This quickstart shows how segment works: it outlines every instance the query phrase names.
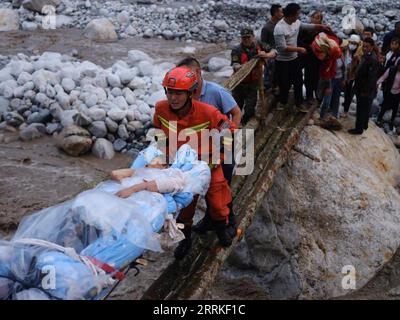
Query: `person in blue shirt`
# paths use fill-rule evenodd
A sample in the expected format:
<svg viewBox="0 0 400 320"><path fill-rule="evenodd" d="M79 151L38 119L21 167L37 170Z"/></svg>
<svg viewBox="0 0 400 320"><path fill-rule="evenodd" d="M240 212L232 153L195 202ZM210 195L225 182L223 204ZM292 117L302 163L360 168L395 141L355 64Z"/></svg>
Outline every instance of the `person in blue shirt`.
<svg viewBox="0 0 400 320"><path fill-rule="evenodd" d="M241 125L242 112L230 92L229 92L223 87L215 82L204 80L201 73L201 64L195 57L187 57L178 63L177 67L185 66L193 70L196 74L198 82L198 88L192 97L195 99L213 106L220 110L224 114L231 118L231 119L239 129ZM211 220L206 211L204 219L192 228L196 233L204 233L212 229ZM222 167L225 178L230 185L232 180L233 172L235 164L231 161L233 163L222 163ZM236 223L233 211L232 202L229 205L230 210L229 221L229 232L233 238L236 234Z"/></svg>
<svg viewBox="0 0 400 320"><path fill-rule="evenodd" d="M191 57L187 57L178 63L177 67L184 66L188 67L195 72L198 80L198 88L193 98L200 101L211 105L219 109L222 113L227 115L235 123L237 127L240 127L242 115L242 113L237 103L231 94L225 88L220 85L216 83L211 81L207 81L202 78L200 62L195 58Z"/></svg>

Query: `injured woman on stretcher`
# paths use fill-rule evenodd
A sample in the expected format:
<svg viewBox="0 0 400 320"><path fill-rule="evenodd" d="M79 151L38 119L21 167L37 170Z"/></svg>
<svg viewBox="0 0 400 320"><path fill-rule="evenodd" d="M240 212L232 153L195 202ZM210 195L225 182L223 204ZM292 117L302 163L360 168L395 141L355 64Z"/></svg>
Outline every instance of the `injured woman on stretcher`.
<svg viewBox="0 0 400 320"><path fill-rule="evenodd" d="M175 162L169 170L167 165L163 160L161 152L156 149L150 148L142 155L148 158L149 163L145 165L145 169L141 168L139 170L131 168L115 170L111 172L111 178L125 185L132 184L132 186L123 189L117 192L116 195L122 198L129 198L133 193L145 190L153 192L166 193L170 193L174 194L186 191L193 193L193 181L190 181L195 177L192 172L188 171L189 167L185 170L178 162ZM195 153L191 154L192 149L184 146L181 151L180 158L187 162L188 159L192 168L193 161L187 155L196 156ZM138 180L123 180L129 178L135 178L135 177L142 181L138 183ZM205 162L199 169L206 171ZM182 152L189 152L183 156Z"/></svg>
<svg viewBox="0 0 400 320"><path fill-rule="evenodd" d="M189 205L196 194L205 196L211 179L210 170L206 162L198 160L197 153L187 145L183 145L177 152L173 164L169 167L161 164L162 151L151 145L140 153L129 169L114 170L111 174L112 180L103 182L94 188L81 193L74 198L58 205L44 209L23 219L11 241L0 240L0 299L95 299L123 276L120 270L142 255L145 250L162 251L161 241L168 239L171 244L181 241L183 236L174 222L181 209ZM158 233L164 228L163 237Z"/></svg>

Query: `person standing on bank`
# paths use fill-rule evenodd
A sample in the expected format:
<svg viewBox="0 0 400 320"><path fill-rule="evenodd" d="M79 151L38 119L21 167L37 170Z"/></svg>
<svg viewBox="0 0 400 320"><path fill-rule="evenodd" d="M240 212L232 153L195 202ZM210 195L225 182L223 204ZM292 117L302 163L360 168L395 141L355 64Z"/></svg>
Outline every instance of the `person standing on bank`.
<svg viewBox="0 0 400 320"><path fill-rule="evenodd" d="M339 113L340 97L342 92L344 88L344 82L346 69L345 66L345 59L343 55L341 57L336 60L336 75L332 85L332 95L331 99L330 108L331 113L335 118L339 118ZM343 44L343 40L339 38L339 42L342 47Z"/></svg>
<svg viewBox="0 0 400 320"><path fill-rule="evenodd" d="M309 105L313 104L318 96L318 86L320 78L320 70L321 64L320 60L316 57L311 48L311 45L315 38L318 32L312 31L301 30L299 34L299 45L307 50L307 54L300 56L302 63L302 68L304 68L304 83L306 90L306 103ZM311 24L322 24L323 18L323 13L319 10L313 12L310 16L310 20Z"/></svg>
<svg viewBox="0 0 400 320"><path fill-rule="evenodd" d="M302 87L303 83L301 65L298 54L308 54L305 48L299 47L297 42L300 29L311 31L315 31L330 30L330 28L321 24L307 24L303 23L299 20L301 9L299 5L295 3L290 3L283 9L284 17L276 26L274 30L274 35L276 46L278 53L276 60L276 72L278 76L279 89L280 93L279 97L278 110L282 110L288 102L289 92L291 85L294 85L295 102L297 110L301 112L308 112L308 108L303 103L303 98Z"/></svg>
<svg viewBox="0 0 400 320"><path fill-rule="evenodd" d="M370 38L366 38L363 42L363 55L359 66L356 72L355 81L355 90L357 101L356 121L355 128L347 131L351 134L360 135L368 129L368 125L371 108L374 97L375 98L377 91L376 84L378 79L379 67L379 62L376 53L374 52L375 44L374 40Z"/></svg>
<svg viewBox="0 0 400 320"><path fill-rule="evenodd" d="M382 126L382 120L384 115L388 110L392 109L392 113L391 120L389 123L389 134L394 135L397 129L394 126L394 121L397 115L399 107L400 99L400 64L398 64L393 66L386 70L386 71L378 81L377 84L379 87L383 82L387 82L383 90L384 97L384 101L382 107L378 116L377 123L380 126Z"/></svg>
<svg viewBox="0 0 400 320"><path fill-rule="evenodd" d="M395 26L394 30L389 32L384 36L382 48L382 53L385 54L390 50L390 45L393 38L400 38L400 21L395 22Z"/></svg>
<svg viewBox="0 0 400 320"><path fill-rule="evenodd" d="M344 48L345 73L344 88L344 98L343 107L344 111L341 117L346 118L355 94L354 87L354 83L357 69L361 60L362 55L363 55L361 39L359 35L353 34L349 38L347 47Z"/></svg>
<svg viewBox="0 0 400 320"><path fill-rule="evenodd" d="M273 4L270 9L271 17L262 29L261 32L261 43L267 50L275 49L274 29L276 25L283 17L283 10L281 4ZM265 89L272 88L273 93L276 94L277 87L277 83L275 75L275 60L270 58L267 62L264 72L264 85Z"/></svg>
<svg viewBox="0 0 400 320"><path fill-rule="evenodd" d="M254 68L250 74L233 90L232 94L243 114L242 124L245 125L249 119L255 116L255 110L257 102L259 83L262 74L258 68ZM276 54L276 50L266 53L263 49L255 40L254 30L250 27L246 27L241 30L241 42L238 46L234 47L231 53L231 64L235 72L239 70L245 63L256 57L267 59L275 58Z"/></svg>

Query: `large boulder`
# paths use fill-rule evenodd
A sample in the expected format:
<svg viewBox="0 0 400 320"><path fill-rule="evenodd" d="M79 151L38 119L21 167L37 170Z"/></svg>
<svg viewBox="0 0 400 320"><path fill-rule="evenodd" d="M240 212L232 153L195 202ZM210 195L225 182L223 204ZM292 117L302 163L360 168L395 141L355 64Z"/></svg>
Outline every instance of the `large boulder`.
<svg viewBox="0 0 400 320"><path fill-rule="evenodd" d="M73 125L71 125L64 128L60 134L57 140L57 146L68 154L72 156L78 156L83 154L87 152L91 149L92 143L91 135L88 131L83 128Z"/></svg>
<svg viewBox="0 0 400 320"><path fill-rule="evenodd" d="M72 117L76 125L83 127L85 127L89 125L93 122L91 118L85 114L83 113L78 113Z"/></svg>
<svg viewBox="0 0 400 320"><path fill-rule="evenodd" d="M230 66L230 62L228 59L217 57L212 57L209 61L208 63L208 67L209 71L214 72L220 71L222 69L227 66Z"/></svg>
<svg viewBox="0 0 400 320"><path fill-rule="evenodd" d="M215 78L216 77L223 78L228 78L232 76L233 72L233 68L230 66L225 66L219 71L214 73Z"/></svg>
<svg viewBox="0 0 400 320"><path fill-rule="evenodd" d="M118 109L119 108L113 108L107 112L108 117L112 120L116 122L118 122L124 119L126 115L126 111Z"/></svg>
<svg viewBox="0 0 400 320"><path fill-rule="evenodd" d="M46 127L42 124L37 123L33 123L20 130L19 135L21 140L25 141L34 140L34 139L42 137L46 132Z"/></svg>
<svg viewBox="0 0 400 320"><path fill-rule="evenodd" d="M100 139L97 139L92 149L92 153L97 157L103 159L111 159L114 157L115 153L113 145L111 142L103 138L98 138Z"/></svg>
<svg viewBox="0 0 400 320"><path fill-rule="evenodd" d="M164 90L160 90L152 94L146 101L148 105L155 106L158 101L165 100L166 98Z"/></svg>
<svg viewBox="0 0 400 320"><path fill-rule="evenodd" d="M19 30L19 16L17 12L17 11L9 9L0 9L0 31L12 31Z"/></svg>
<svg viewBox="0 0 400 320"><path fill-rule="evenodd" d="M27 118L27 122L28 124L39 123L45 123L50 121L52 117L50 111L46 109L42 109L38 112L34 112Z"/></svg>
<svg viewBox="0 0 400 320"><path fill-rule="evenodd" d="M59 83L59 78L56 73L50 71L44 70L37 70L39 71L35 71L32 75L33 82L36 88L38 89L43 86L45 86L48 84L55 85Z"/></svg>
<svg viewBox="0 0 400 320"><path fill-rule="evenodd" d="M384 15L389 18L392 19L396 17L396 16L398 17L399 12L395 10L388 10L384 12Z"/></svg>
<svg viewBox="0 0 400 320"><path fill-rule="evenodd" d="M106 18L98 18L100 19L95 19L90 22L89 23L86 27L84 31L84 35L88 38L92 40L99 41L115 41L119 38L115 30L115 28L111 21Z"/></svg>
<svg viewBox="0 0 400 320"><path fill-rule="evenodd" d="M6 66L10 68L10 74L17 78L22 72L26 72L30 74L34 71L34 66L29 62L21 60L16 60L12 61Z"/></svg>
<svg viewBox="0 0 400 320"><path fill-rule="evenodd" d="M63 69L62 55L60 53L54 52L44 52L36 62L35 61L33 65L36 71L37 70L41 70L43 69L51 71L56 73Z"/></svg>
<svg viewBox="0 0 400 320"><path fill-rule="evenodd" d="M102 138L106 136L107 134L107 128L105 123L103 122L105 121L94 121L89 125L88 129L91 134L97 138Z"/></svg>
<svg viewBox="0 0 400 320"><path fill-rule="evenodd" d="M138 71L138 69L136 68L132 68L120 72L119 75L121 83L126 84L127 84L133 80L136 75L137 77Z"/></svg>
<svg viewBox="0 0 400 320"><path fill-rule="evenodd" d="M56 20L56 28L71 27L74 21L74 20L72 17L64 15L57 15Z"/></svg>
<svg viewBox="0 0 400 320"><path fill-rule="evenodd" d="M5 68L0 70L0 82L4 82L10 80L14 80L14 79L10 72L11 72L11 69L9 68Z"/></svg>
<svg viewBox="0 0 400 320"><path fill-rule="evenodd" d="M226 21L222 20L215 20L213 26L214 24L214 28L219 31L227 31L229 30L229 26Z"/></svg>
<svg viewBox="0 0 400 320"><path fill-rule="evenodd" d="M0 96L0 117L3 113L7 112L9 108L10 102L9 100L4 98L5 97Z"/></svg>
<svg viewBox="0 0 400 320"><path fill-rule="evenodd" d="M124 10L125 11L120 12L117 17L118 22L122 25L124 25L128 24L130 20L130 16L129 12L128 12Z"/></svg>
<svg viewBox="0 0 400 320"><path fill-rule="evenodd" d="M145 76L152 76L154 71L154 66L152 62L144 60L138 63L138 67L140 75Z"/></svg>
<svg viewBox="0 0 400 320"><path fill-rule="evenodd" d="M153 61L152 58L142 51L138 50L131 50L128 52L128 56L129 62L133 65L135 65L142 61L147 61L151 62Z"/></svg>
<svg viewBox="0 0 400 320"><path fill-rule="evenodd" d="M93 119L95 121L100 121L105 119L106 117L106 111L100 108L94 107L89 109L88 114L92 120Z"/></svg>
<svg viewBox="0 0 400 320"><path fill-rule="evenodd" d="M13 8L20 8L24 0L12 0L12 4Z"/></svg>
<svg viewBox="0 0 400 320"><path fill-rule="evenodd" d="M24 123L24 118L16 112L5 112L3 116L4 118L4 119L9 126L17 127Z"/></svg>
<svg viewBox="0 0 400 320"><path fill-rule="evenodd" d="M37 12L42 13L43 7L46 6L53 6L55 9L61 2L61 0L25 0L23 3L23 7L26 9Z"/></svg>
<svg viewBox="0 0 400 320"><path fill-rule="evenodd" d="M352 136L343 131L333 133L316 126L310 126L305 129L295 150L291 151L288 163L278 172L273 186L264 200L244 238L229 260L230 272L223 272L227 276L235 275L236 281L251 281L255 288L262 288L267 296L277 299L326 299L345 295L353 291L348 289L354 284L356 289L363 287L393 256L400 244L400 196L399 192L400 162L400 155L388 137L372 123L369 129L361 136Z"/></svg>
<svg viewBox="0 0 400 320"><path fill-rule="evenodd" d="M34 22L27 21L23 21L22 24L22 29L28 31L34 31L38 29L38 24Z"/></svg>

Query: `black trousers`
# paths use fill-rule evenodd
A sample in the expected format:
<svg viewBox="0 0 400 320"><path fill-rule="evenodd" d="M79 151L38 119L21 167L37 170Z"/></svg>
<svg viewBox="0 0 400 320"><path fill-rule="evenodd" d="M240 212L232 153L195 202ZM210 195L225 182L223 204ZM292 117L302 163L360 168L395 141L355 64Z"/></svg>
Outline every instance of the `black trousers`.
<svg viewBox="0 0 400 320"><path fill-rule="evenodd" d="M319 80L320 76L319 77L320 65L320 61L316 58L314 54L307 54L304 58L303 62L304 64L304 83L306 90L306 96L307 100L314 99L312 98L317 98L317 92Z"/></svg>
<svg viewBox="0 0 400 320"><path fill-rule="evenodd" d="M345 99L343 104L344 110L346 113L349 111L350 105L352 101L355 94L354 87L354 80L351 80L347 82L345 86L345 92L344 97Z"/></svg>
<svg viewBox="0 0 400 320"><path fill-rule="evenodd" d="M254 115L255 117L255 112L257 104L258 92L258 86L259 86L258 82L253 82L249 83L241 83L233 90L232 95L242 112L244 108L242 120L242 124L245 125Z"/></svg>
<svg viewBox="0 0 400 320"><path fill-rule="evenodd" d="M297 59L290 61L276 61L276 73L278 78L279 92L279 102L283 104L288 104L289 91L292 85L294 86L294 90L295 100L296 105L300 105L303 101L303 96L302 89L303 81L301 63L298 57Z"/></svg>
<svg viewBox="0 0 400 320"><path fill-rule="evenodd" d="M400 93L395 95L390 92L386 92L384 96L384 100L377 120L379 122L381 122L384 115L388 110L392 109L392 115L391 120L389 124L391 130L393 129L394 125L394 121L397 115L399 107L400 99Z"/></svg>
<svg viewBox="0 0 400 320"><path fill-rule="evenodd" d="M365 97L358 94L355 96L357 97L356 124L356 130L361 132L368 129L368 124L373 100L374 96L369 96Z"/></svg>

